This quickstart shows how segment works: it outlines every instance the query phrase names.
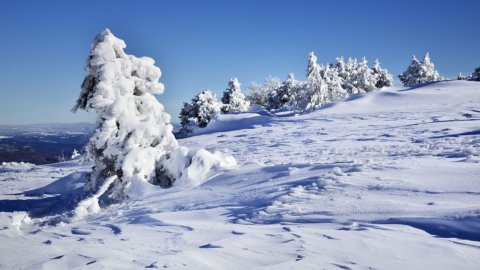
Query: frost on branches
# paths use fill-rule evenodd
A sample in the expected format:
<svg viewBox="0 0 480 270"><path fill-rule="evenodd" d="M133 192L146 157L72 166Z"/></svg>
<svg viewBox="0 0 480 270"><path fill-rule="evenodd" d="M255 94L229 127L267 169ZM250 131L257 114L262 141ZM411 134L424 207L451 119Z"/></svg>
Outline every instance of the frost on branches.
<svg viewBox="0 0 480 270"><path fill-rule="evenodd" d="M221 100L223 104L221 109L223 113L234 112L243 112L247 111L250 106L250 102L246 100L246 99L240 88L240 84L237 78L234 78L229 81L227 89L223 92L223 96Z"/></svg>
<svg viewBox="0 0 480 270"><path fill-rule="evenodd" d="M106 28L94 39L86 66L87 74L82 84L80 95L73 109L74 113L78 109L97 112L96 130L86 147L87 158L93 159L94 165L85 185L87 196L93 195L79 205L75 213L83 213L88 210L97 211L99 201L103 203L115 202L131 197L140 196L148 187L148 183L168 188L180 179L186 181L195 176L188 174L188 170L196 160L201 163L196 153L179 146L173 135L169 116L153 95L163 93L165 87L159 81L161 70L154 65L154 60L147 57L138 58L123 52L126 45L124 41L115 36ZM220 164L220 160L214 155L212 166Z"/></svg>
<svg viewBox="0 0 480 270"><path fill-rule="evenodd" d="M434 65L431 61L428 52L424 57L423 61L420 63L414 55L410 65L399 77L400 80L405 86L410 85L443 80L443 78L439 75L438 71L435 70Z"/></svg>
<svg viewBox="0 0 480 270"><path fill-rule="evenodd" d="M222 107L222 104L218 102L214 93L208 90L204 90L196 95L191 101L191 103L185 103L181 110L179 118L180 118L182 127L180 132L184 134L192 132L195 126L202 128L206 127L211 120L219 113Z"/></svg>

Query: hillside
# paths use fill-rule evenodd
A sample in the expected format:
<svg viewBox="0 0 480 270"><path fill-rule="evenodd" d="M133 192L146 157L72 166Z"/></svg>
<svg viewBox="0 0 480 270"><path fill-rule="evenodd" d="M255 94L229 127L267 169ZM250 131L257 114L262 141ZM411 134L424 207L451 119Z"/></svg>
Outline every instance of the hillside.
<svg viewBox="0 0 480 270"><path fill-rule="evenodd" d="M171 189L152 188L141 198L112 206L82 220L69 221L59 214L71 208L82 187L83 173L90 168L88 164L80 165L77 161L37 166L29 164L7 163L0 167L0 269L123 269L150 268L179 269L478 269L480 255L480 82L446 81L411 87L390 88L370 94L354 96L305 115L286 114L274 116L260 110L239 114L220 115L207 128L199 130L190 137L179 140L179 144L194 148L226 151L236 158L238 166L230 170L214 170L203 183L178 183Z"/></svg>

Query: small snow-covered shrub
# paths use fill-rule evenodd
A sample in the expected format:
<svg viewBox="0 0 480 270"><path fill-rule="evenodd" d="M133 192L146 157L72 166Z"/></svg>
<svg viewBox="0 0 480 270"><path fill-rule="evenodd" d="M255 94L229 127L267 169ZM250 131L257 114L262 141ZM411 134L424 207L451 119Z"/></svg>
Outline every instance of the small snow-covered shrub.
<svg viewBox="0 0 480 270"><path fill-rule="evenodd" d="M228 88L223 92L223 96L221 100L223 104L221 109L223 113L234 112L243 112L247 111L250 106L250 101L246 100L245 96L241 91L240 84L237 78L232 78L228 84Z"/></svg>
<svg viewBox="0 0 480 270"><path fill-rule="evenodd" d="M180 132L185 134L191 132L193 127L197 126L201 128L206 127L211 120L221 111L222 104L218 102L214 93L208 90L204 90L196 95L191 101L191 103L185 103L181 110L179 118L181 119L181 123L182 127Z"/></svg>
<svg viewBox="0 0 480 270"><path fill-rule="evenodd" d="M443 80L443 78L439 75L438 71L435 70L434 65L431 61L428 52L424 57L423 61L420 63L414 55L410 66L403 73L399 75L399 79L405 86L410 85Z"/></svg>

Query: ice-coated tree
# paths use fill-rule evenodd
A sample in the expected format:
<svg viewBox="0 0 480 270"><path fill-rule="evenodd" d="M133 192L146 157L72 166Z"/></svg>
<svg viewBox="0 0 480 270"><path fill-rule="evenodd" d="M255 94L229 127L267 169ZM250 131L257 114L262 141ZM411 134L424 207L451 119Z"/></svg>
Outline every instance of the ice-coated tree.
<svg viewBox="0 0 480 270"><path fill-rule="evenodd" d="M169 116L153 94L163 94L164 86L159 81L161 74L160 69L154 65L154 60L147 57L138 58L124 52L126 45L124 41L114 36L109 30L105 28L94 40L86 64L86 70L87 74L82 84L80 95L72 111L83 110L97 112L96 128L86 147L86 156L94 161L92 172L88 175L85 190L89 193L99 197L104 194L108 194L105 200L117 201L128 197L130 192L134 193L139 187L138 182L148 182L166 187L171 185L178 174L170 170L168 164L171 160L171 153L179 147L173 135Z"/></svg>
<svg viewBox="0 0 480 270"><path fill-rule="evenodd" d="M318 108L322 106L328 102L328 92L327 86L322 76L322 70L321 66L317 62L317 58L313 52L311 52L308 59L307 66L307 75L306 73L308 92L308 97L306 97L308 100L305 110L313 110Z"/></svg>
<svg viewBox="0 0 480 270"><path fill-rule="evenodd" d="M342 84L347 79L348 75L346 64L345 64L343 56L339 57L337 57L335 62L334 67L336 70L338 75L342 80Z"/></svg>
<svg viewBox="0 0 480 270"><path fill-rule="evenodd" d="M393 78L392 74L388 73L388 70L381 67L378 59L376 59L372 68L372 71L375 77L376 83L375 81L375 86L378 90L384 87L388 87L393 86L394 81Z"/></svg>
<svg viewBox="0 0 480 270"><path fill-rule="evenodd" d="M228 84L228 88L224 92L221 100L223 105L221 109L223 113L234 112L243 112L247 111L250 106L250 101L246 100L245 96L241 91L240 84L237 78L231 78Z"/></svg>
<svg viewBox="0 0 480 270"><path fill-rule="evenodd" d="M348 94L354 94L358 93L357 88L358 90L358 80L357 82L358 74L357 76L358 70L358 63L356 58L352 58L350 57L347 62L345 66L345 69L346 77L343 82L342 87L346 90Z"/></svg>
<svg viewBox="0 0 480 270"><path fill-rule="evenodd" d="M328 95L327 100L329 102L333 102L339 99L341 99L347 97L348 95L347 91L342 87L342 82L343 82L342 78L338 75L338 72L336 66L332 65L333 66L327 66L325 70L325 76L324 74L326 84L327 86L327 91Z"/></svg>
<svg viewBox="0 0 480 270"><path fill-rule="evenodd" d="M279 86L271 92L270 91L267 107L269 110L274 109L285 108L289 109L296 104L295 100L297 100L300 89L299 88L299 81L295 79L294 74L290 73L285 81Z"/></svg>
<svg viewBox="0 0 480 270"><path fill-rule="evenodd" d="M281 84L280 79L270 76L266 78L263 84L252 83L252 84L249 88L249 93L248 93L246 98L252 103L250 104L256 104L267 107L268 100L269 94L277 89Z"/></svg>
<svg viewBox="0 0 480 270"><path fill-rule="evenodd" d="M410 66L403 73L398 76L400 80L405 86L410 85L429 82L442 80L443 79L434 68L434 64L431 62L428 52L421 63L420 63L414 55Z"/></svg>
<svg viewBox="0 0 480 270"><path fill-rule="evenodd" d="M180 116L182 126L181 133L188 133L192 131L192 127L195 126L202 128L206 127L213 118L221 111L222 105L220 102L218 102L214 93L208 90L204 90L199 93L192 99L190 104L185 102L180 114L179 118Z"/></svg>
<svg viewBox="0 0 480 270"><path fill-rule="evenodd" d="M372 71L368 66L368 62L364 56L359 63L358 68L356 73L357 77L356 80L358 83L357 85L358 93L362 93L371 92L377 89L375 85L376 83L376 79L373 72Z"/></svg>
<svg viewBox="0 0 480 270"><path fill-rule="evenodd" d="M439 81L443 79L439 74L437 70L435 70L434 64L431 62L430 57L428 52L427 52L423 59L422 63L421 64L421 78L422 82L426 82Z"/></svg>

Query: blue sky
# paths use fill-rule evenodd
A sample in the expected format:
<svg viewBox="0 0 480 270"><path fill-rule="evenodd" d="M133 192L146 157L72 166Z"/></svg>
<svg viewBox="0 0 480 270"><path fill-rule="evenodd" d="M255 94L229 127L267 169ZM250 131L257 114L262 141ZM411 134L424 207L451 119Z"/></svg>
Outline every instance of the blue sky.
<svg viewBox="0 0 480 270"><path fill-rule="evenodd" d="M83 68L94 36L106 27L127 43L126 53L154 58L163 73L161 80L166 86L165 94L158 97L175 122L183 101L190 100L199 90L210 89L220 95L231 77L238 77L245 92L252 81L262 82L269 75L285 78L292 71L298 79L304 77L308 52L315 51L320 63L332 62L338 56L367 57L371 64L376 57L394 75L401 73L409 64L413 53L420 57L428 51L440 74L446 77L454 77L457 72L469 73L480 64L480 36L478 32L480 1L292 1L273 0L203 1L198 0L154 1L0 1L0 124L17 124L94 121L95 115L82 112L74 114L69 111L78 96L85 72Z"/></svg>

